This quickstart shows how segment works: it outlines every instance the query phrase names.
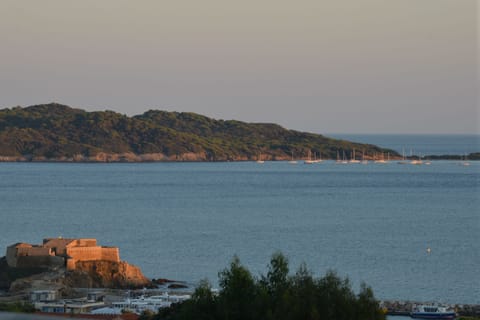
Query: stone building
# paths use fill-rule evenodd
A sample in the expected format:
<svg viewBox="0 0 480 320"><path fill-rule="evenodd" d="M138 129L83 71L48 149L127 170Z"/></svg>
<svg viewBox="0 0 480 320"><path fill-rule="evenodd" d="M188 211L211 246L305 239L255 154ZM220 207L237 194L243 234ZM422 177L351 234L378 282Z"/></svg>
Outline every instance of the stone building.
<svg viewBox="0 0 480 320"><path fill-rule="evenodd" d="M69 270L75 270L77 261L92 261L99 260L116 262L120 262L119 251L118 247L112 247L98 246L96 239L75 239L53 238L48 238L43 240L43 244L39 245L33 245L25 243L17 243L7 247L6 254L7 263L11 267L48 267L64 266Z"/></svg>

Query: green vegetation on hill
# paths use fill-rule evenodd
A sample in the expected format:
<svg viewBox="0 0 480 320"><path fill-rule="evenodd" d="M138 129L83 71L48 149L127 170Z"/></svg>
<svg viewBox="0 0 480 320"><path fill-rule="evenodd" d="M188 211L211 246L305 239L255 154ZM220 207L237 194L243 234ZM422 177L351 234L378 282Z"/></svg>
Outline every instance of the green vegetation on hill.
<svg viewBox="0 0 480 320"><path fill-rule="evenodd" d="M23 108L19 107L0 109L0 156L19 157L36 160L100 160L95 158L101 153L114 154L133 154L138 155L153 154L162 155L151 160L189 160L212 161L239 160L256 160L260 154L263 159L281 160L290 158L292 153L298 158L305 158L309 152L320 154L325 158L336 158L337 152L350 154L353 149L357 149L357 158L363 149L368 156L389 152L391 156L399 156L396 152L369 145L328 138L322 135L288 130L276 124L247 123L233 120L226 121L213 119L194 113L182 113L151 110L141 115L130 117L112 111L88 112L63 105L53 103Z"/></svg>
<svg viewBox="0 0 480 320"><path fill-rule="evenodd" d="M230 267L219 273L220 290L217 294L213 293L208 283L204 282L197 288L191 299L179 304L172 305L170 308L160 309L158 314L143 313L139 320L188 320L192 319L205 320L227 319L232 320L274 320L322 319L327 320L378 320L386 318L373 294L372 289L363 284L359 293L355 294L352 290L348 279L341 279L333 272L329 272L322 278L314 278L305 265L301 266L293 276L289 274L288 260L281 254L277 253L272 256L267 275L257 279L252 276L248 269L241 264L237 257L232 260Z"/></svg>

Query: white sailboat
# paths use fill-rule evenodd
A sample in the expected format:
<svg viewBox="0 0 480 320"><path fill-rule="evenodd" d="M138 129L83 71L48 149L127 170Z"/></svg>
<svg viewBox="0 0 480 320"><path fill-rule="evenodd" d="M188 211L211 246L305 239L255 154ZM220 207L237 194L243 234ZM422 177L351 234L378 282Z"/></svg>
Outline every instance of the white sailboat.
<svg viewBox="0 0 480 320"><path fill-rule="evenodd" d="M295 160L294 159L293 150L291 153L291 160L287 163L292 164L296 164L299 163Z"/></svg>
<svg viewBox="0 0 480 320"><path fill-rule="evenodd" d="M259 154L257 159L256 163L261 164L262 164L266 161L262 160L261 155L262 154Z"/></svg>
<svg viewBox="0 0 480 320"><path fill-rule="evenodd" d="M379 163L384 164L388 162L386 161L385 160L384 154L382 151L381 155L381 159L380 156L377 160L376 155L375 153L375 157L373 158L375 158L374 163Z"/></svg>
<svg viewBox="0 0 480 320"><path fill-rule="evenodd" d="M470 164L467 160L467 156L465 153L464 158L464 159L465 160L461 161L460 165L465 166L470 166Z"/></svg>
<svg viewBox="0 0 480 320"><path fill-rule="evenodd" d="M349 162L350 163L360 163L360 160L357 160L355 156L355 149L353 149L352 157Z"/></svg>
<svg viewBox="0 0 480 320"><path fill-rule="evenodd" d="M361 163L365 165L368 164L368 160L365 159L365 150L363 150L362 153L362 159Z"/></svg>
<svg viewBox="0 0 480 320"><path fill-rule="evenodd" d="M311 156L311 152L309 149L308 155L308 159L304 160L304 164L311 164L316 163L314 162L316 161L312 160Z"/></svg>
<svg viewBox="0 0 480 320"><path fill-rule="evenodd" d="M337 150L336 164L340 164L341 162L339 154L339 151Z"/></svg>
<svg viewBox="0 0 480 320"><path fill-rule="evenodd" d="M420 156L417 156L417 159L413 159L413 152L411 149L410 152L412 160L411 159L410 164L415 165L422 165L423 163L423 162Z"/></svg>
<svg viewBox="0 0 480 320"><path fill-rule="evenodd" d="M412 159L410 162L410 164L415 165L422 165L423 163L422 158L421 160L421 156L417 156L419 157L416 159Z"/></svg>
<svg viewBox="0 0 480 320"><path fill-rule="evenodd" d="M316 151L314 154L314 163L319 163L323 161L321 156L321 152L319 152L319 157L317 160L316 155Z"/></svg>
<svg viewBox="0 0 480 320"><path fill-rule="evenodd" d="M348 164L348 160L346 158L345 152L343 149L343 154L341 163L344 164Z"/></svg>
<svg viewBox="0 0 480 320"><path fill-rule="evenodd" d="M407 164L408 162L406 160L405 155L405 151L403 147L402 149L402 160L397 162L399 164Z"/></svg>

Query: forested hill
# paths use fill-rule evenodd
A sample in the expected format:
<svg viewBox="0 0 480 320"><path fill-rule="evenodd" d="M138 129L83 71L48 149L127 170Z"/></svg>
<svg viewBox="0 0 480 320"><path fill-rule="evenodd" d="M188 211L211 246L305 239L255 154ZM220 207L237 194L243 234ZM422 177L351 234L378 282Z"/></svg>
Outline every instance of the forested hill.
<svg viewBox="0 0 480 320"><path fill-rule="evenodd" d="M256 160L259 156L265 160L290 160L292 155L296 158L306 158L309 153L320 155L324 158L337 158L337 153L350 157L352 150L356 148L358 160L363 150L368 158L388 152L392 157L399 156L395 152L374 146L333 139L321 135L285 129L276 124L248 123L231 120L217 120L193 113L182 113L151 110L141 115L130 117L112 111L88 112L63 105L53 103L23 108L19 107L0 109L0 160L23 160L98 161L205 161Z"/></svg>

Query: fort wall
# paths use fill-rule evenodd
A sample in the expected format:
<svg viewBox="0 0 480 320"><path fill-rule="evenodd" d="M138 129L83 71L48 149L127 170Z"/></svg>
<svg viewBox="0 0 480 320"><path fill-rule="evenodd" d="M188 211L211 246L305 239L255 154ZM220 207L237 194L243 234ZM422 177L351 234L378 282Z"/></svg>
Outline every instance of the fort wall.
<svg viewBox="0 0 480 320"><path fill-rule="evenodd" d="M8 246L6 252L6 256L7 264L11 267L15 267L16 265L17 257L16 259L17 245L10 245L12 246Z"/></svg>
<svg viewBox="0 0 480 320"><path fill-rule="evenodd" d="M97 246L97 240L95 239L76 239L67 245L67 247L77 246L76 247L80 246L85 247L93 247Z"/></svg>
<svg viewBox="0 0 480 320"><path fill-rule="evenodd" d="M66 247L69 243L73 241L73 239L53 238L48 238L43 240L43 246L46 247L51 248L55 255L65 255L66 253Z"/></svg>
<svg viewBox="0 0 480 320"><path fill-rule="evenodd" d="M65 259L61 257L55 256L21 256L17 257L16 266L14 267L21 268L47 268L60 267L64 267L65 263Z"/></svg>
<svg viewBox="0 0 480 320"><path fill-rule="evenodd" d="M67 253L68 257L67 264L67 269L75 269L75 265L77 261L85 261L102 260L116 262L120 262L119 249L115 247L98 247L75 247L67 248Z"/></svg>
<svg viewBox="0 0 480 320"><path fill-rule="evenodd" d="M74 239L50 238L43 240L43 245L33 245L25 243L17 243L8 247L6 254L7 262L10 267L42 267L47 266L55 267L61 265L65 266L72 271L78 261L98 261L100 260L114 262L120 262L119 249L116 247L105 247L97 246L97 239Z"/></svg>
<svg viewBox="0 0 480 320"><path fill-rule="evenodd" d="M10 267L19 267L18 261L19 257L27 257L44 256L48 257L53 255L50 248L47 248L39 246L33 246L29 244L23 243L20 243L7 247L6 255L7 263Z"/></svg>
<svg viewBox="0 0 480 320"><path fill-rule="evenodd" d="M22 256L47 256L54 255L51 250L50 248L33 246L31 247L21 247L17 248L17 257Z"/></svg>

